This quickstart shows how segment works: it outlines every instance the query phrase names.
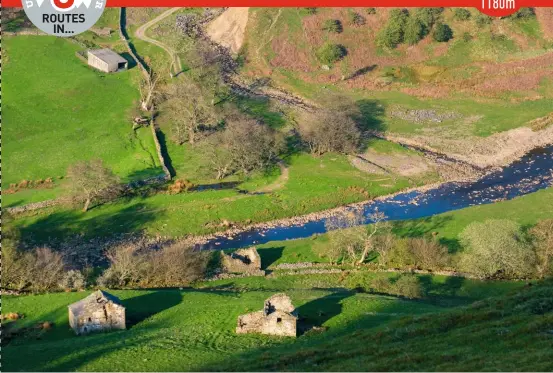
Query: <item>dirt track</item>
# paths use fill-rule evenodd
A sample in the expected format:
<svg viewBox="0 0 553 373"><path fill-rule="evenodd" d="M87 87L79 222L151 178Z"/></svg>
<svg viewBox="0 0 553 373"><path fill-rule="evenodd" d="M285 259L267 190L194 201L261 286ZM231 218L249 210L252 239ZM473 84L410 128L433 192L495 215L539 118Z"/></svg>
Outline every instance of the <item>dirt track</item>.
<svg viewBox="0 0 553 373"><path fill-rule="evenodd" d="M181 8L182 7L174 7L176 8L171 8L161 14L155 18L144 24L137 29L135 33L136 37L144 41L155 45L163 49L170 56L171 60L171 68L173 68L173 74L177 74L178 72L182 71L182 66L180 58L173 50L166 45L159 41L151 38L146 35L146 31L151 27L162 20L169 16Z"/></svg>

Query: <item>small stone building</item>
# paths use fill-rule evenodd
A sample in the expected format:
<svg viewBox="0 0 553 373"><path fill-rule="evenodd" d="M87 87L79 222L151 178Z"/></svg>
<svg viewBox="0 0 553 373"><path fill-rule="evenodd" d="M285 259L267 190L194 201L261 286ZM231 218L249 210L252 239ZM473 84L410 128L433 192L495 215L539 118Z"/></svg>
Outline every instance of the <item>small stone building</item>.
<svg viewBox="0 0 553 373"><path fill-rule="evenodd" d="M227 273L244 273L252 275L263 275L266 273L261 268L261 258L255 247L238 250L229 254L221 253L221 263L223 271Z"/></svg>
<svg viewBox="0 0 553 373"><path fill-rule="evenodd" d="M128 61L124 58L115 52L111 50L106 48L107 49L88 50L88 65L93 67L101 71L109 73L110 72L115 72L128 69Z"/></svg>
<svg viewBox="0 0 553 373"><path fill-rule="evenodd" d="M239 316L236 331L237 334L255 333L270 335L296 337L297 333L297 316L293 305L290 298L284 294L276 294L265 301L263 310Z"/></svg>
<svg viewBox="0 0 553 373"><path fill-rule="evenodd" d="M125 309L118 298L104 291L98 290L81 300L68 306L69 312L69 323L71 327L77 335L87 334L96 331L105 331L117 329L126 329Z"/></svg>

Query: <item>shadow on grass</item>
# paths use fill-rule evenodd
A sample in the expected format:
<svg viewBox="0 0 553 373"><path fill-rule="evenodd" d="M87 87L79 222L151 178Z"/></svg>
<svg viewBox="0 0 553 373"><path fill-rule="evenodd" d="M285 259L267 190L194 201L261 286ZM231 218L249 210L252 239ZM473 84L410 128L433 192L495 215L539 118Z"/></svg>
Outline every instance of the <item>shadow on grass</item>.
<svg viewBox="0 0 553 373"><path fill-rule="evenodd" d="M336 292L309 302L297 308L296 310L299 317L298 326L298 335L302 335L316 327L322 327L324 323L341 313L343 307L341 303L343 300L355 294L353 291L344 291Z"/></svg>
<svg viewBox="0 0 553 373"><path fill-rule="evenodd" d="M275 262L282 257L282 252L283 254L284 247L280 246L282 247L273 247L260 249L258 252L261 258L261 265L262 269L266 270L269 267Z"/></svg>
<svg viewBox="0 0 553 373"><path fill-rule="evenodd" d="M150 292L139 296L124 300L122 302L126 309L127 328L131 328L137 324L154 315L177 305L182 301L182 295L180 291L166 291Z"/></svg>

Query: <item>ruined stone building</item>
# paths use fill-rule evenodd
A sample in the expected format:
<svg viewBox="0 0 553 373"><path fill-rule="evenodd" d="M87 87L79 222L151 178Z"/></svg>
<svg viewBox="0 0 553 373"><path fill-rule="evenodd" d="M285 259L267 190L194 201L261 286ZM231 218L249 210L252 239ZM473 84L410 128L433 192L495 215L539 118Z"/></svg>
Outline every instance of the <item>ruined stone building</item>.
<svg viewBox="0 0 553 373"><path fill-rule="evenodd" d="M88 65L89 65L101 71L106 72L115 72L128 69L128 61L115 52L111 50L106 48L107 49L88 50Z"/></svg>
<svg viewBox="0 0 553 373"><path fill-rule="evenodd" d="M106 331L116 329L126 329L125 314L125 309L118 298L104 291L98 290L81 300L68 306L69 312L69 322L71 327L77 335L85 334L96 331Z"/></svg>
<svg viewBox="0 0 553 373"><path fill-rule="evenodd" d="M255 333L270 335L296 337L297 333L297 316L293 305L290 298L285 294L276 294L265 301L263 310L239 316L236 331L237 334Z"/></svg>
<svg viewBox="0 0 553 373"><path fill-rule="evenodd" d="M264 275L265 273L261 268L261 258L254 246L250 248L238 250L229 254L221 253L221 263L223 271L227 273L245 273L253 275Z"/></svg>

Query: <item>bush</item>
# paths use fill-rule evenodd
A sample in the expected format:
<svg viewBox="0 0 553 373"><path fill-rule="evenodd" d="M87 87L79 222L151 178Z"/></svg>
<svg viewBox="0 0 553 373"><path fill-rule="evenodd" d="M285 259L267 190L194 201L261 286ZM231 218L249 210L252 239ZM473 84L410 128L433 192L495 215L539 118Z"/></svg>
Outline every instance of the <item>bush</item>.
<svg viewBox="0 0 553 373"><path fill-rule="evenodd" d="M542 278L553 275L553 219L549 219L540 222L530 230L532 237L537 260L536 266L536 270L538 277Z"/></svg>
<svg viewBox="0 0 553 373"><path fill-rule="evenodd" d="M410 17L406 24L404 34L404 41L410 45L414 45L424 38L425 34L425 27L422 22L418 18Z"/></svg>
<svg viewBox="0 0 553 373"><path fill-rule="evenodd" d="M317 8L313 7L309 7L311 8L304 8L307 14L312 15L316 14L317 12Z"/></svg>
<svg viewBox="0 0 553 373"><path fill-rule="evenodd" d="M440 23L438 24L437 24L435 29L433 33L433 37L435 41L440 42L446 42L453 38L453 31L448 25Z"/></svg>
<svg viewBox="0 0 553 373"><path fill-rule="evenodd" d="M454 14L454 19L460 21L464 21L469 20L471 16L471 12L468 10L464 8L454 8L453 12Z"/></svg>
<svg viewBox="0 0 553 373"><path fill-rule="evenodd" d="M110 263L110 267L106 269L97 281L100 286L111 288L140 287L175 287L186 286L204 276L209 258L209 252L196 252L192 249L179 244L175 244L156 250L144 246L133 244L127 244L110 249L106 255Z"/></svg>
<svg viewBox="0 0 553 373"><path fill-rule="evenodd" d="M428 270L436 270L444 268L448 264L449 258L447 248L439 244L436 240L423 238L413 238L409 240L409 245L414 259L414 263L418 268Z"/></svg>
<svg viewBox="0 0 553 373"><path fill-rule="evenodd" d="M370 7L366 9L367 14L372 15L376 14L377 11L376 8L372 7Z"/></svg>
<svg viewBox="0 0 553 373"><path fill-rule="evenodd" d="M407 274L403 274L393 283L392 287L392 291L394 294L409 298L422 298L424 295L424 290L422 285L416 275Z"/></svg>
<svg viewBox="0 0 553 373"><path fill-rule="evenodd" d="M76 270L70 270L64 274L60 282L59 283L59 287L63 289L74 290L83 290L86 286L86 281L84 275L80 271Z"/></svg>
<svg viewBox="0 0 553 373"><path fill-rule="evenodd" d="M330 64L334 63L338 61L347 55L347 51L345 47L339 44L326 43L317 50L316 55L319 61L325 64Z"/></svg>
<svg viewBox="0 0 553 373"><path fill-rule="evenodd" d="M464 42L468 42L472 40L472 35L468 32L464 32L462 38Z"/></svg>
<svg viewBox="0 0 553 373"><path fill-rule="evenodd" d="M464 249L460 257L460 265L463 270L487 278L495 277L506 278L522 278L530 276L533 272L536 259L531 247L525 238L520 226L516 223L508 220L488 220L484 222L474 222L467 226L459 236Z"/></svg>
<svg viewBox="0 0 553 373"><path fill-rule="evenodd" d="M366 19L360 14L351 10L348 11L348 15L349 23L352 25L357 26L361 26L365 24L366 23Z"/></svg>
<svg viewBox="0 0 553 373"><path fill-rule="evenodd" d="M322 30L330 32L339 33L343 32L343 27L340 21L338 20L333 19L329 19L324 22L322 26Z"/></svg>
<svg viewBox="0 0 553 373"><path fill-rule="evenodd" d="M534 8L524 7L526 8L520 8L517 12L510 16L511 18L516 19L525 19L534 18L535 16L535 12Z"/></svg>
<svg viewBox="0 0 553 373"><path fill-rule="evenodd" d="M475 22L477 26L481 28L487 25L489 25L493 22L493 18L489 16L479 13L478 13L475 18Z"/></svg>
<svg viewBox="0 0 553 373"><path fill-rule="evenodd" d="M401 238L396 240L390 252L389 259L389 264L394 267L404 267L413 266L415 263L415 259L410 247L409 239L405 238Z"/></svg>

